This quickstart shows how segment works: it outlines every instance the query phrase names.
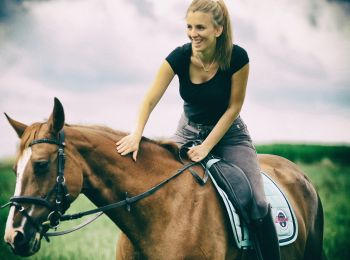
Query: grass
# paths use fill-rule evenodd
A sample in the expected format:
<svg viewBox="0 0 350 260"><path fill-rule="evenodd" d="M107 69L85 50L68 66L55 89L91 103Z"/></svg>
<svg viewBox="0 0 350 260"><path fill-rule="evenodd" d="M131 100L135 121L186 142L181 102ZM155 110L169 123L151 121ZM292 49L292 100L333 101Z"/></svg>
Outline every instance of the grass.
<svg viewBox="0 0 350 260"><path fill-rule="evenodd" d="M325 159L320 162L312 164L307 164L299 163L304 172L309 176L316 188L323 204L325 221L324 226L324 249L329 260L338 259L350 259L350 250L349 246L350 236L350 207L349 203L350 195L350 166L335 164L332 161Z"/></svg>
<svg viewBox="0 0 350 260"><path fill-rule="evenodd" d="M350 146L321 145L313 144L314 145L306 144L276 144L272 145L257 145L256 148L259 153L262 153L279 155L292 161L296 163L296 161L310 164L319 162L324 159L328 159L337 164L344 165L349 165L350 151Z"/></svg>
<svg viewBox="0 0 350 260"><path fill-rule="evenodd" d="M271 153L283 156L294 160L310 178L317 189L323 203L325 220L324 250L329 260L346 259L350 259L350 249L349 245L350 231L350 206L348 201L350 197L350 163L343 158L350 158L350 151L349 147L332 147L314 146L310 147L301 145L272 145L270 146L257 146L258 151L262 153ZM115 259L115 247L119 231L118 229L107 217L103 216L93 223L83 229L61 237L54 237L50 243L46 243L43 239L41 250L34 256L27 259L57 259L61 260L70 259ZM4 204L12 194L14 190L15 177L11 170L8 162L0 163L0 205ZM82 195L72 206L69 212L76 212L95 207ZM22 258L15 257L0 237L0 259L20 259ZM8 209L0 211L0 232L1 238L4 233L6 218L8 213ZM63 224L68 228L77 224L76 220L75 223Z"/></svg>

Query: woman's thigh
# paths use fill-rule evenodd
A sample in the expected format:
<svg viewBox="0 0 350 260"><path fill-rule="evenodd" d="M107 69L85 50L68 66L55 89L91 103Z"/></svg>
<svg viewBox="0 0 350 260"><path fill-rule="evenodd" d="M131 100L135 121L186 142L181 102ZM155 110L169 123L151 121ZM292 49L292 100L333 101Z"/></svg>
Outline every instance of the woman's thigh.
<svg viewBox="0 0 350 260"><path fill-rule="evenodd" d="M257 157L256 151L252 145L247 143L242 143L238 145L219 145L213 149L213 154L239 167L244 172L248 179L251 185L253 190L252 217L253 219L257 219L262 217L266 215L267 211L267 206L266 197L264 191L263 180L261 175L260 168Z"/></svg>

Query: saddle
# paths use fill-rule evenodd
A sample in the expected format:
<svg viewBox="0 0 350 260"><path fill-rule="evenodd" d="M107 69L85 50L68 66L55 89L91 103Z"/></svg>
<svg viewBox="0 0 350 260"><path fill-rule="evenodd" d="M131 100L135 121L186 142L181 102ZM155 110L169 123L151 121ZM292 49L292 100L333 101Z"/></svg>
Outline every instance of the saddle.
<svg viewBox="0 0 350 260"><path fill-rule="evenodd" d="M286 196L274 181L265 173L261 172L263 179L265 193L267 200L271 207L271 211L273 217L280 246L284 246L292 243L297 239L298 231L298 225L296 216ZM229 198L228 192L219 185L216 178L211 172L211 165L216 163L216 159L213 161L209 160L206 166L209 176L221 198L224 203L226 211L230 221L231 227L236 244L238 248L247 249L254 248L253 243L251 240L251 231L249 228L249 224L244 219L238 208L233 204Z"/></svg>
<svg viewBox="0 0 350 260"><path fill-rule="evenodd" d="M202 180L194 171L190 170L192 174L201 185L205 184L208 178L210 178L225 205L226 211L230 221L232 231L238 248L246 249L253 248L253 243L250 238L251 229L249 213L253 196L252 188L244 172L237 166L213 155L208 155L201 163L205 171L205 176ZM273 180L265 173L261 172L263 179L265 193L267 201L270 205L279 241L280 246L288 245L296 240L298 228L295 214L286 196ZM189 147L200 144L200 141L190 141L182 146L179 151L180 160L182 161Z"/></svg>

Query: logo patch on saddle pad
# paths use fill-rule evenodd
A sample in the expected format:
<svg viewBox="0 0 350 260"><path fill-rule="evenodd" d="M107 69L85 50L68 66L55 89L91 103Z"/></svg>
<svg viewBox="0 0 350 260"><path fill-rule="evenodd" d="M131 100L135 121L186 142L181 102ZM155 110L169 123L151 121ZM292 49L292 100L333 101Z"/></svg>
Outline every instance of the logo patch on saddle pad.
<svg viewBox="0 0 350 260"><path fill-rule="evenodd" d="M276 215L275 220L274 222L279 224L281 229L286 230L288 229L288 218L284 212L283 210L278 210L277 213L277 217Z"/></svg>
<svg viewBox="0 0 350 260"><path fill-rule="evenodd" d="M292 243L296 240L298 232L298 225L296 217L287 198L272 179L263 172L262 173L265 194L267 198L267 202L271 205L271 210L275 225L279 241L279 246L284 246ZM209 175L213 183L220 195L225 205L229 217L233 232L238 248L246 249L252 247L252 243L249 237L248 229L246 225L242 225L240 218L232 204L229 200L226 194L218 185L209 170Z"/></svg>

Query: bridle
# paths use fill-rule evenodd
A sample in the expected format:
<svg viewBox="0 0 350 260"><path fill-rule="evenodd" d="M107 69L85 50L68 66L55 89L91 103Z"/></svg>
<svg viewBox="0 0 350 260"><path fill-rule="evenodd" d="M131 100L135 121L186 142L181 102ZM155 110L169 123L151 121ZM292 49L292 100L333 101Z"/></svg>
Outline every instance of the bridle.
<svg viewBox="0 0 350 260"><path fill-rule="evenodd" d="M133 197L128 197L128 193L126 191L124 200L94 209L70 215L64 215L64 212L69 208L71 203L69 194L65 183L64 171L65 165L65 155L64 150L65 146L65 135L62 129L58 134L58 139L44 138L34 140L28 145L30 147L36 144L46 143L58 146L57 176L55 186L44 198L31 196L15 196L11 197L8 203L0 207L2 209L13 205L23 216L27 218L29 223L49 242L48 236L58 236L70 233L83 227L95 220L106 211L123 206L129 211L131 210L131 204L132 204L154 193L164 185L177 177L187 169L199 162L191 162L186 164L173 175L146 191ZM47 208L51 211L48 215L47 221L40 223L33 218L21 204L21 203L39 205ZM61 221L74 220L89 215L95 214L98 213L98 214L84 223L76 227L69 230L58 232L45 232L49 229L57 229ZM208 178L207 171L199 184L204 185ZM55 200L52 204L49 199L54 192L55 194ZM199 175L196 179L200 178Z"/></svg>
<svg viewBox="0 0 350 260"><path fill-rule="evenodd" d="M38 144L44 143L53 144L58 146L57 171L56 183L53 188L44 198L40 197L28 196L14 196L10 198L9 202L2 206L1 208L4 208L8 206L14 206L23 216L27 218L30 224L40 233L43 231L43 227L47 226L49 228L56 228L59 226L61 218L66 210L70 207L69 194L67 188L65 184L64 169L65 165L65 155L64 151L65 145L65 136L63 131L58 132L58 139L47 138L37 139L32 141L29 145L29 147ZM22 205L23 203L27 204L31 204L38 205L45 207L51 211L48 215L47 221L41 224L31 217L27 211ZM55 192L55 198L53 204L49 199ZM47 236L44 234L45 238L48 240Z"/></svg>

